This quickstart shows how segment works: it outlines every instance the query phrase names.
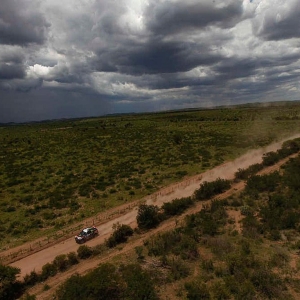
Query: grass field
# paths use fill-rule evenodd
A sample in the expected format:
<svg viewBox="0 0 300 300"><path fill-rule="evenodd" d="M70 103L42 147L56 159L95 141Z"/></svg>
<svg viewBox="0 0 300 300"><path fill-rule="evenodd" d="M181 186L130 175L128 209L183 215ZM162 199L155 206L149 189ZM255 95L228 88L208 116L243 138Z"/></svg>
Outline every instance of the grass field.
<svg viewBox="0 0 300 300"><path fill-rule="evenodd" d="M163 186L189 176L196 174L239 156L248 150L265 146L299 132L300 118L300 102L287 102L265 106L259 105L249 105L202 110L179 111L147 114L110 116L86 119L62 120L36 123L1 125L0 130L0 250L3 246L18 244L49 233L112 207L138 199L154 192Z"/></svg>

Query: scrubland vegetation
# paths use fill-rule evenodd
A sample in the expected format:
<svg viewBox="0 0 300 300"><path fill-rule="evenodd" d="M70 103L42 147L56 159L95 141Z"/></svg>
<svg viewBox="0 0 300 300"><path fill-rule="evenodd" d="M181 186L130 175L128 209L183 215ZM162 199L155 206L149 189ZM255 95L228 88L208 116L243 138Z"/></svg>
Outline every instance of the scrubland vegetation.
<svg viewBox="0 0 300 300"><path fill-rule="evenodd" d="M249 175L246 180L246 187L242 193L222 200L215 197L224 190L230 188L230 183L219 179L213 182L202 184L191 199L176 199L167 206L174 206L173 210L163 208L157 212L162 220L183 211L182 204L205 200L196 196L204 192L207 199L212 199L209 205L204 206L201 211L188 215L174 229L155 235L144 241L144 245L135 250L135 258L130 264L120 257L118 262L109 264L120 277L118 284L114 283L115 278L106 281L107 286L90 275L82 276L83 281L89 278L96 286L94 299L103 299L100 295L114 287L119 287L117 299L173 299L299 299L300 279L299 275L300 261L298 255L300 239L300 199L299 195L300 181L296 179L300 173L300 155L286 163L280 171L260 176L250 168ZM300 139L285 144L280 151L267 153L261 164L261 168L274 164L286 156L299 151L300 147ZM79 277L74 276L60 287L56 295L58 299L79 299L74 292L74 280ZM240 233L231 226L234 221L229 216L230 209L242 213ZM143 207L139 211L139 218L149 208L153 215L152 219L157 220L153 207ZM133 271L128 278L123 277L124 268L129 268ZM102 265L98 270L99 277L108 275L106 271L100 272L107 265ZM81 285L82 296L87 295L85 288ZM135 277L135 285L127 282ZM141 278L141 285L138 284L137 277ZM240 170L234 180L238 180ZM147 224L149 224L149 214L147 214ZM220 181L224 187L220 190Z"/></svg>
<svg viewBox="0 0 300 300"><path fill-rule="evenodd" d="M44 265L41 275L34 272L26 276L23 284L15 279L18 269L2 266L1 293L8 299L14 299L9 293L24 293L23 299L35 299L34 295L24 294L27 288L71 267L71 266L91 257L100 257L110 249L123 244L165 221L175 216L180 215L199 201L205 201L201 211L188 214L173 229L155 234L146 239L129 254L116 256L114 260L108 261L86 275L74 275L60 286L54 296L57 300L78 299L245 299L298 299L300 292L300 279L299 275L300 263L299 253L300 247L300 183L298 179L300 172L300 138L285 142L279 151L266 153L262 162L245 169L239 169L232 181L220 179L210 182L203 182L193 196L174 200L159 208L154 205L140 205L137 217L138 228L134 230L126 225L116 224L112 234L105 244L92 248L85 245L79 247L76 253L57 256L53 262ZM236 182L245 179L245 190L219 200L218 195L228 189ZM291 155L299 153L288 161L278 171L262 175L257 172ZM241 232L236 229L236 220L229 216L233 210L240 215L239 222L241 226Z"/></svg>
<svg viewBox="0 0 300 300"><path fill-rule="evenodd" d="M86 119L81 119L22 124L9 124L0 126L0 249L4 250L7 246L20 244L42 235L51 234L57 230L107 209L145 196L172 182L178 181L185 176L194 175L238 156L250 149L261 147L296 133L300 124L300 106L298 102L278 103L265 107L258 105L253 105L203 110L180 111L151 114L125 115Z"/></svg>

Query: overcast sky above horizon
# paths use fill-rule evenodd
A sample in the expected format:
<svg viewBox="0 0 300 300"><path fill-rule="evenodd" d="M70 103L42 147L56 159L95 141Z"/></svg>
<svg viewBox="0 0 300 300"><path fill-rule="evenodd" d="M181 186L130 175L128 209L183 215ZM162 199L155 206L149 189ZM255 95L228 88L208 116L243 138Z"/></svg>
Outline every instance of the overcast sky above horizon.
<svg viewBox="0 0 300 300"><path fill-rule="evenodd" d="M300 99L300 0L294 0L95 0L1 0L0 19L0 122L21 122L60 118L82 117L124 112L141 112L257 102Z"/></svg>

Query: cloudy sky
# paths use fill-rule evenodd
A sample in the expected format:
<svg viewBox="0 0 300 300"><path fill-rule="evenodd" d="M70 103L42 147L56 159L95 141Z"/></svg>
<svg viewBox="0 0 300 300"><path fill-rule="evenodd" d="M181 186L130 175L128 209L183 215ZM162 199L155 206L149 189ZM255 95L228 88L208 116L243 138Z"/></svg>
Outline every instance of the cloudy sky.
<svg viewBox="0 0 300 300"><path fill-rule="evenodd" d="M0 19L0 122L13 122L101 115L111 113L153 111L173 109L280 100L300 100L300 0L107 0L1 0Z"/></svg>

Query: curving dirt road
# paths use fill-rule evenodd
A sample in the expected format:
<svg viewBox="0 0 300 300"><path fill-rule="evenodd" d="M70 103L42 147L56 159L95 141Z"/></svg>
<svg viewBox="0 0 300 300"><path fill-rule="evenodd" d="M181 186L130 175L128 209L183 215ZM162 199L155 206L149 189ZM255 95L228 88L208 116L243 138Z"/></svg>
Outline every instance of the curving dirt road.
<svg viewBox="0 0 300 300"><path fill-rule="evenodd" d="M218 178L229 179L233 179L236 171L240 168L246 168L251 165L262 161L263 154L267 152L279 149L284 141L280 141L262 149L250 151L236 160L225 163L213 169L175 184L169 186L145 198L146 204L154 204L158 206L177 198L191 196L195 190L199 188L201 182L208 181L212 181ZM61 254L66 254L70 252L77 252L78 246L74 240L74 236L63 241L21 259L10 264L12 266L20 268L21 271L20 276L22 278L27 274L34 270L37 272L41 271L43 265L54 260L55 257ZM115 218L97 226L100 236L86 243L89 246L95 246L104 242L113 231L112 226L116 223L126 224L136 228L136 224L137 206L127 213L121 216ZM300 138L300 136L294 136L288 139Z"/></svg>

